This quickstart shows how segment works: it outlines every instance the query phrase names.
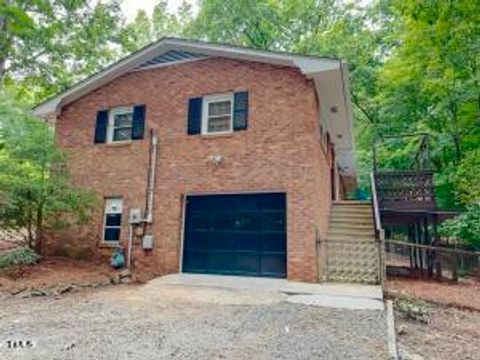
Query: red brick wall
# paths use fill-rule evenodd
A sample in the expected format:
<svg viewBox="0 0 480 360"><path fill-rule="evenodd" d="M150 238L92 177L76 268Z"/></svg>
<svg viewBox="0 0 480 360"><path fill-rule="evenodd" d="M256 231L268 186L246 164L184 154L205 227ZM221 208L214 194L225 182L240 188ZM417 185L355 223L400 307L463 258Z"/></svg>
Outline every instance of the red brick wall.
<svg viewBox="0 0 480 360"><path fill-rule="evenodd" d="M213 58L160 68L129 73L98 89L65 107L57 120L56 128L58 141L70 153L70 167L74 183L94 190L102 197L120 195L124 197L124 220L130 207L145 208L148 164L149 130L153 128L160 138L155 193L154 223L146 230L155 236L155 250L147 255L137 245L135 251L135 268L153 275L179 271L181 253L183 195L194 193L286 191L287 195L288 279L317 282L317 266L315 240L316 233L325 237L330 206L330 180L326 155L321 147L318 120L318 111L313 84L296 69L217 58ZM241 90L249 91L249 126L247 130L227 135L207 136L188 136L186 126L188 98L209 94ZM93 144L96 113L99 109L132 104L147 104L146 140L119 145ZM100 246L104 203L100 203L96 222L79 237L71 233L68 239L51 243L52 248L67 244L87 246L96 251ZM222 155L224 160L217 168L206 159L211 155ZM125 224L121 240L126 244L127 230ZM109 254L111 249L99 251Z"/></svg>

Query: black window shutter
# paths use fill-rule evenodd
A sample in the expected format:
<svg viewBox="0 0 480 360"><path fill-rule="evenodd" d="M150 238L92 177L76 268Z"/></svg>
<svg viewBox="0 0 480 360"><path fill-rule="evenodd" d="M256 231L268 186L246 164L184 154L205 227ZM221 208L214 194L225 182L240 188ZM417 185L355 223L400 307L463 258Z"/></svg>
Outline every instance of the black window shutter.
<svg viewBox="0 0 480 360"><path fill-rule="evenodd" d="M96 125L95 130L94 143L105 143L106 141L107 134L108 120L108 110L102 110L97 112Z"/></svg>
<svg viewBox="0 0 480 360"><path fill-rule="evenodd" d="M132 140L136 140L145 138L144 137L145 124L146 106L144 105L138 105L134 106L132 122Z"/></svg>
<svg viewBox="0 0 480 360"><path fill-rule="evenodd" d="M248 99L249 97L248 92L236 92L234 95L234 99L233 128L235 131L247 129L248 123Z"/></svg>
<svg viewBox="0 0 480 360"><path fill-rule="evenodd" d="M188 135L192 135L201 133L202 106L203 99L201 98L193 98L189 99L188 112Z"/></svg>

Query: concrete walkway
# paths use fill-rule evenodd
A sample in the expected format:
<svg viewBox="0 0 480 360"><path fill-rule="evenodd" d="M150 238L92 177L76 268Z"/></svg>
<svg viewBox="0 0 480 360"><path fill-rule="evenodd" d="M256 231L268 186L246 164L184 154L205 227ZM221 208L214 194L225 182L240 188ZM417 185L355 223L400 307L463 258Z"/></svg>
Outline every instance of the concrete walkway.
<svg viewBox="0 0 480 360"><path fill-rule="evenodd" d="M169 285L173 285L195 287L206 287L223 289L228 290L243 290L264 293L275 293L287 295L286 300L288 302L306 305L351 309L356 310L383 310L384 306L381 286L350 284L342 284L324 283L318 284L297 282L293 282L282 279L277 279L250 277L191 274L172 274L151 281L148 285L150 287Z"/></svg>

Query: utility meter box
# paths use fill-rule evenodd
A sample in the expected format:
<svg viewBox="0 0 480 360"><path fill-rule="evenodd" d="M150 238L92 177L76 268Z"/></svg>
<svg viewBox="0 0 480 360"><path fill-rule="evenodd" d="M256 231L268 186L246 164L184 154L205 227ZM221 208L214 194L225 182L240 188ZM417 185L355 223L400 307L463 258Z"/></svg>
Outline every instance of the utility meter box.
<svg viewBox="0 0 480 360"><path fill-rule="evenodd" d="M144 235L142 239L142 246L143 250L152 250L154 246L154 239L153 235Z"/></svg>
<svg viewBox="0 0 480 360"><path fill-rule="evenodd" d="M129 219L129 223L132 224L138 224L142 222L142 210L139 208L132 208L131 210L130 208Z"/></svg>

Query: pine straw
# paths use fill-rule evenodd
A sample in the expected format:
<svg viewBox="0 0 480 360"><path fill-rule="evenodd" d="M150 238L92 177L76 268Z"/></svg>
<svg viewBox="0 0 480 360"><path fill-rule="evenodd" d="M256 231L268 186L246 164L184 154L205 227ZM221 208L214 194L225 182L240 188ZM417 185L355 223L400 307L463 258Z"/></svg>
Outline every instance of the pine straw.
<svg viewBox="0 0 480 360"><path fill-rule="evenodd" d="M45 287L46 288L61 285L73 284L80 285L105 282L116 272L109 267L108 262L89 261L55 257L43 258L37 265L26 265L13 267L0 272L0 292L14 292L23 289L28 289Z"/></svg>
<svg viewBox="0 0 480 360"><path fill-rule="evenodd" d="M394 277L387 280L386 287L387 296L397 298L408 298L419 299L441 305L452 306L459 308L480 311L480 279L476 278L462 279L459 283L430 281L421 279L415 279Z"/></svg>

